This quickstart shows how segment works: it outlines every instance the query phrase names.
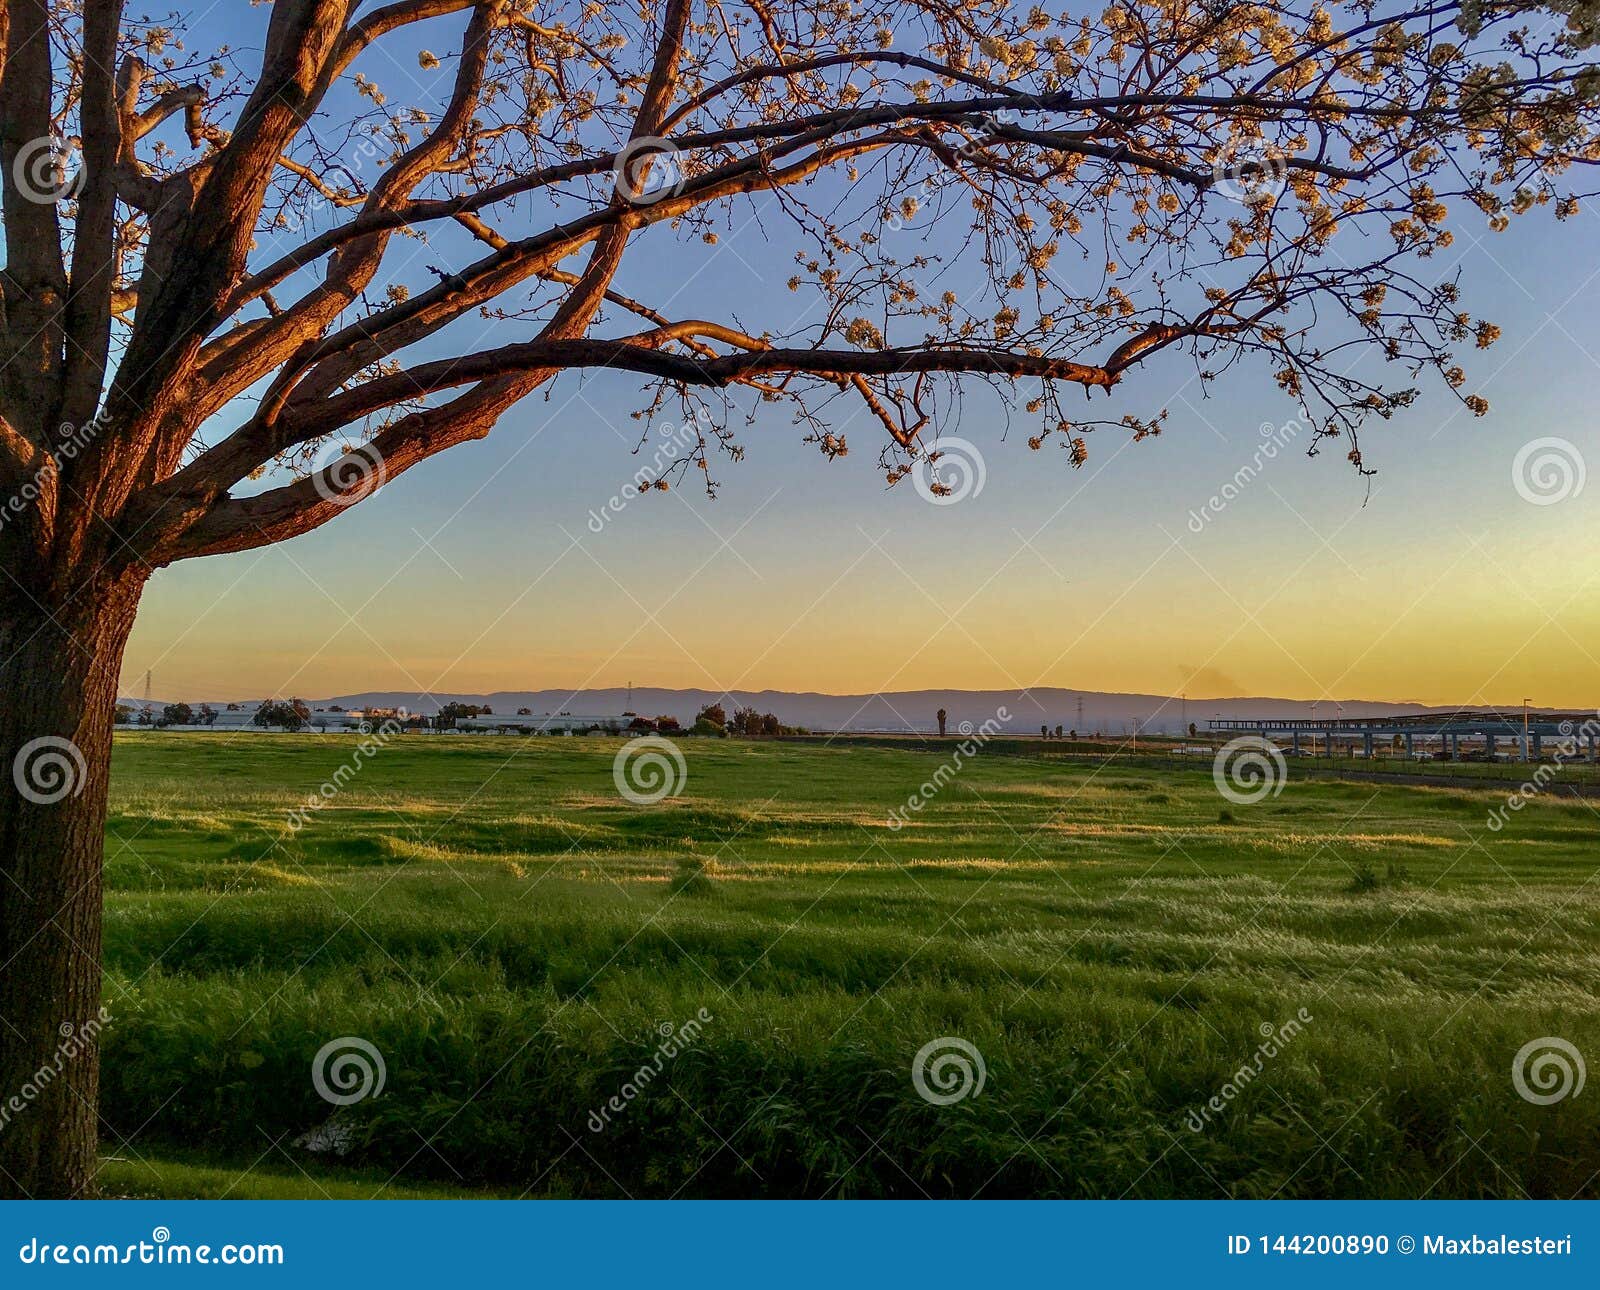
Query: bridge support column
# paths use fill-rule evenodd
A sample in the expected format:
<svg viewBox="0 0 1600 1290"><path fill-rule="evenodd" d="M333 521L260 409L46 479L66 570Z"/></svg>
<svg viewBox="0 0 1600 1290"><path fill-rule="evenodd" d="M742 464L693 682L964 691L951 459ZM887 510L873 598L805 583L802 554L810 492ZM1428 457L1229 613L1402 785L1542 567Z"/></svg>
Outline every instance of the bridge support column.
<svg viewBox="0 0 1600 1290"><path fill-rule="evenodd" d="M1300 738L1298 730L1295 730L1292 735L1292 750L1294 755L1298 756L1300 751Z"/></svg>
<svg viewBox="0 0 1600 1290"><path fill-rule="evenodd" d="M1532 734L1532 756L1536 759L1542 758L1542 736L1536 732Z"/></svg>
<svg viewBox="0 0 1600 1290"><path fill-rule="evenodd" d="M1366 759L1371 760L1374 754L1374 744L1373 735L1368 731L1364 736L1364 752Z"/></svg>
<svg viewBox="0 0 1600 1290"><path fill-rule="evenodd" d="M1414 751L1414 736L1408 732L1404 736L1405 752L1407 760L1412 760Z"/></svg>
<svg viewBox="0 0 1600 1290"><path fill-rule="evenodd" d="M1485 734L1485 751L1487 759L1493 760L1496 748L1496 737L1492 734Z"/></svg>

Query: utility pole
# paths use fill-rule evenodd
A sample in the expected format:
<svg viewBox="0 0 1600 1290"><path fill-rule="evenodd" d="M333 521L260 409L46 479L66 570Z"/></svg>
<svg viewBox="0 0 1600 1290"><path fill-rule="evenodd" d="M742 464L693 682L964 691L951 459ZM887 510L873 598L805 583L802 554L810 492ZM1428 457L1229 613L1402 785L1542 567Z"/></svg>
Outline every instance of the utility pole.
<svg viewBox="0 0 1600 1290"><path fill-rule="evenodd" d="M1530 699L1526 698L1523 701L1523 752L1522 761L1527 762L1530 758L1529 725L1529 709Z"/></svg>

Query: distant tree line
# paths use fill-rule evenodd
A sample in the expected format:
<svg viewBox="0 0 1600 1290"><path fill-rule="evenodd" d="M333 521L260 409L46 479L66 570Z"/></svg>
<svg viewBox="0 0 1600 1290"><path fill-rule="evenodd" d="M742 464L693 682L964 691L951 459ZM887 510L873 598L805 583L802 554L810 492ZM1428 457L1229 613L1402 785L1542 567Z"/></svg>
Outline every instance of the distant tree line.
<svg viewBox="0 0 1600 1290"><path fill-rule="evenodd" d="M774 738L782 735L806 733L803 728L786 726L772 713L761 713L752 707L737 708L730 717L722 703L711 703L700 709L687 732L677 717L666 714L650 717L634 715L624 729L630 733L690 734L715 737ZM149 704L137 709L123 702L114 710L117 725L159 728L196 725L213 726L219 714L210 704L191 705L180 702L163 705L158 716ZM272 699L258 705L251 718L252 726L297 731L323 725L303 699ZM494 715L491 706L452 701L443 705L431 719L417 714L399 718L407 729L454 729L462 719ZM335 704L315 712L345 712L343 706ZM517 708L517 716L532 716L530 708ZM241 705L229 703L226 710L237 711ZM595 726L594 732L604 733L603 727Z"/></svg>

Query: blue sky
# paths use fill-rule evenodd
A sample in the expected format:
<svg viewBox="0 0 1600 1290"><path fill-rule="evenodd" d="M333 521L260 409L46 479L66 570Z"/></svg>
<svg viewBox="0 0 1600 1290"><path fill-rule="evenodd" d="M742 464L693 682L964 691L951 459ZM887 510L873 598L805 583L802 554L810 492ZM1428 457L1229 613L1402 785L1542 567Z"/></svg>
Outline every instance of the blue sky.
<svg viewBox="0 0 1600 1290"><path fill-rule="evenodd" d="M463 446L397 480L320 531L276 549L184 563L153 579L125 662L124 693L152 668L157 693L214 699L387 688L462 691L624 683L849 691L1046 684L1090 689L1470 702L1591 706L1600 687L1600 605L1594 589L1597 482L1549 506L1529 503L1513 484L1513 460L1528 441L1555 436L1600 464L1590 392L1600 371L1597 215L1590 210L1561 225L1539 211L1497 236L1474 211L1457 218L1456 243L1429 271L1461 272L1465 305L1504 329L1496 347L1467 354L1468 386L1490 398L1491 414L1475 420L1435 384L1415 407L1362 435L1372 481L1360 479L1333 442L1314 460L1291 444L1195 533L1188 522L1294 410L1258 368L1229 372L1203 397L1188 356L1164 353L1128 377L1110 412L1170 410L1167 432L1135 445L1111 429L1091 435L1089 463L1075 472L1057 447L1029 452L1030 418L1019 412L1007 433L998 402L976 391L947 430L979 445L986 473L982 492L949 506L930 505L907 481L889 490L876 464L881 432L860 415L842 426L853 451L831 463L805 444L786 412L766 410L740 435L745 461L713 460L717 500L686 485L630 501L595 534L588 523L651 453L633 454L644 425L628 415L643 404L635 378L611 373L563 377L509 414L487 441ZM679 243L667 228L641 234L616 286L673 310L779 328L806 307L782 285L791 273L789 230L743 206L714 248ZM940 246L938 226L897 234Z"/></svg>

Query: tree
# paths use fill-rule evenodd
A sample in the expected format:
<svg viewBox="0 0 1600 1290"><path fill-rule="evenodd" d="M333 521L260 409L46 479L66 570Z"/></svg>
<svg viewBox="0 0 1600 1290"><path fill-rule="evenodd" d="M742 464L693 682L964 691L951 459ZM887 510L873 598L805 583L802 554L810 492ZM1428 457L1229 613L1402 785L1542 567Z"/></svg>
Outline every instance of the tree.
<svg viewBox="0 0 1600 1290"><path fill-rule="evenodd" d="M26 774L0 773L1 1088L18 1088L99 1005L100 864L117 674L143 589L154 570L183 559L250 550L313 531L432 456L488 434L502 414L564 371L642 377L651 413L672 400L704 427L677 466L710 472L709 453L736 455L740 400L786 405L826 458L848 451L823 405L852 398L884 432L880 462L891 484L913 472L934 497L954 489L936 444L960 381L1019 395L1037 448L1058 442L1077 466L1095 425L1117 424L1136 440L1160 431L1164 413L1133 407L1115 422L1068 409L1065 393L1134 387L1140 364L1270 374L1316 445L1338 435L1362 472L1361 424L1411 403L1415 374L1432 372L1476 413L1454 348L1496 338L1422 262L1448 241L1447 206L1499 225L1530 211L1574 212L1573 165L1595 160L1591 8L1572 5L1566 24L1530 23L1525 0L1403 0L1379 19L1369 7L1116 0L1097 18L1053 17L1042 8L904 0L830 9L672 0L642 8L601 0L542 22L525 0L292 0L226 8L229 49L210 49L217 26L183 13L135 17L120 0L0 0L0 146L7 264L0 279L0 566L0 763L48 751L77 772L65 796L23 792ZM790 286L803 303L775 308L758 281L720 317L675 317L623 287L635 248L679 238L684 281L714 252L718 222L762 196L772 256L794 255ZM0 1192L73 1196L91 1187L98 1067L87 1053L0 1137ZM473 314L497 323L492 347L454 349ZM375 79L403 59L418 64L393 102ZM901 228L938 219L946 251ZM977 283L965 298L944 284L958 261Z"/></svg>
<svg viewBox="0 0 1600 1290"><path fill-rule="evenodd" d="M480 708L478 705L452 701L441 706L435 718L435 727L441 729L453 728L458 720L483 714L492 715L487 707Z"/></svg>
<svg viewBox="0 0 1600 1290"><path fill-rule="evenodd" d="M202 703L197 711L196 716L198 723L209 727L214 725L217 718L217 712L209 703Z"/></svg>
<svg viewBox="0 0 1600 1290"><path fill-rule="evenodd" d="M947 713L946 709L941 707L936 714L939 735L943 737L946 733Z"/></svg>
<svg viewBox="0 0 1600 1290"><path fill-rule="evenodd" d="M292 731L301 729L307 725L311 715L306 705L297 698L286 702L275 700L264 702L257 708L252 718L252 724L264 728L277 727Z"/></svg>
<svg viewBox="0 0 1600 1290"><path fill-rule="evenodd" d="M722 733L727 725L727 717L724 709L720 703L712 703L702 708L696 716L695 723L697 727L703 724L716 728L716 733Z"/></svg>
<svg viewBox="0 0 1600 1290"><path fill-rule="evenodd" d="M164 726L192 724L194 719L193 709L187 703L179 702L164 706L158 724Z"/></svg>

